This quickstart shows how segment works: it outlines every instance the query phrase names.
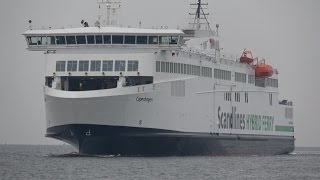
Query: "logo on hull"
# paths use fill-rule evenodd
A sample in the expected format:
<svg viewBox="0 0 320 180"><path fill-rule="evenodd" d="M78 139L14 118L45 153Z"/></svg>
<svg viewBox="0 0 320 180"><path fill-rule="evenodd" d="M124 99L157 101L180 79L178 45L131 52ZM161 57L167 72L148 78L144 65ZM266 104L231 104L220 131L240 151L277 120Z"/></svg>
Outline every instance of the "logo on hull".
<svg viewBox="0 0 320 180"><path fill-rule="evenodd" d="M270 131L274 131L274 118L273 116L269 116L252 114L247 114L237 113L236 111L236 107L232 107L232 109L231 113L229 112L224 112L222 111L220 106L219 105L218 110L219 129L232 129L251 130Z"/></svg>

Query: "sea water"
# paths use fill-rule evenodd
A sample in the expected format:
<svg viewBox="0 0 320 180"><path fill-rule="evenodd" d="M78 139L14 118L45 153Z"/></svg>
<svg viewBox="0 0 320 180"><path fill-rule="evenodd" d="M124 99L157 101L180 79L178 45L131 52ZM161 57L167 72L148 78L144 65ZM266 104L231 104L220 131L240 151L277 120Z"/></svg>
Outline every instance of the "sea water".
<svg viewBox="0 0 320 180"><path fill-rule="evenodd" d="M181 179L185 180L210 179L312 179L320 179L320 148L296 148L296 151L289 155L269 156L203 156L181 157L132 157L110 156L80 156L75 153L76 149L67 145L52 145L48 146L40 145L0 145L0 180L13 179L37 179L41 180L50 179L103 179L118 180L135 179L139 180L146 179Z"/></svg>

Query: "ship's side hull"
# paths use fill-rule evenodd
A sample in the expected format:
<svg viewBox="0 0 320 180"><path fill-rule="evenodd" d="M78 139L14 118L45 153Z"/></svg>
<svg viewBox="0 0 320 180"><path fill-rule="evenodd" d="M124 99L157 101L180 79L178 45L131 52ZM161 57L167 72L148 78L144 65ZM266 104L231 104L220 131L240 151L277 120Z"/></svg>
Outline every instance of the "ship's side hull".
<svg viewBox="0 0 320 180"><path fill-rule="evenodd" d="M191 133L174 131L157 129L114 126L77 124L52 127L47 129L47 136L67 142L78 148L80 153L85 154L113 155L130 156L174 156L197 155L269 155L288 154L294 150L294 137L286 136L270 136L248 135L235 135L221 134L199 133Z"/></svg>
<svg viewBox="0 0 320 180"><path fill-rule="evenodd" d="M134 156L173 156L196 155L271 155L286 154L294 151L294 139L293 132L285 126L280 110L276 107L271 107L266 103L258 107L253 104L225 101L224 89L219 90L208 80L194 78L169 82L103 90L99 91L75 92L62 91L46 88L45 93L47 124L47 136L58 139L71 144L77 148L80 153L87 154ZM252 92L252 100L257 94L263 100L268 94L264 93ZM277 125L285 128L276 129Z"/></svg>

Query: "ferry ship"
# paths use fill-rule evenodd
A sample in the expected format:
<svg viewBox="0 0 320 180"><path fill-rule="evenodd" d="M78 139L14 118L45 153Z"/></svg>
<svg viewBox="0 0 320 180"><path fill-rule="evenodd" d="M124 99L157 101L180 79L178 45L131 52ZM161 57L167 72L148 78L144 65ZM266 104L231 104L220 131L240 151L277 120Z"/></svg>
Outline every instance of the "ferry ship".
<svg viewBox="0 0 320 180"><path fill-rule="evenodd" d="M279 100L278 81L279 72L264 60L252 57L252 52L245 50L237 57L224 52L219 44L221 38L218 34L218 24L213 31L207 22L207 14L204 7L208 5L198 0L194 5L196 12L189 14L195 17L190 29L168 29L164 27L156 29L134 28L117 26L110 13L115 12L120 2L105 0L98 0L99 8L106 7L107 19L97 21L92 28L87 22L82 21L82 27L77 28L45 29L38 30L31 28L24 33L28 50L45 52L45 74L44 97L46 113L47 136L70 144L77 148L81 154L134 156L178 156L201 155L271 155L286 154L294 151L294 141L293 103L287 100Z"/></svg>

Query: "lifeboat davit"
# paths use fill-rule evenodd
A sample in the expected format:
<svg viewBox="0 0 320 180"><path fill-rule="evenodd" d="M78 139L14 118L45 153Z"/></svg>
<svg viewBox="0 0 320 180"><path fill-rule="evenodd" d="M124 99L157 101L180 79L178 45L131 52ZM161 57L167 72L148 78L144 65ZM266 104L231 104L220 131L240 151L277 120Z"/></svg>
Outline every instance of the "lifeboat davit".
<svg viewBox="0 0 320 180"><path fill-rule="evenodd" d="M254 60L252 55L251 51L247 51L245 48L244 50L241 57L240 58L240 62L243 63L251 64Z"/></svg>
<svg viewBox="0 0 320 180"><path fill-rule="evenodd" d="M271 77L273 74L273 70L272 66L265 64L259 64L255 66L255 76L259 78L264 78Z"/></svg>

